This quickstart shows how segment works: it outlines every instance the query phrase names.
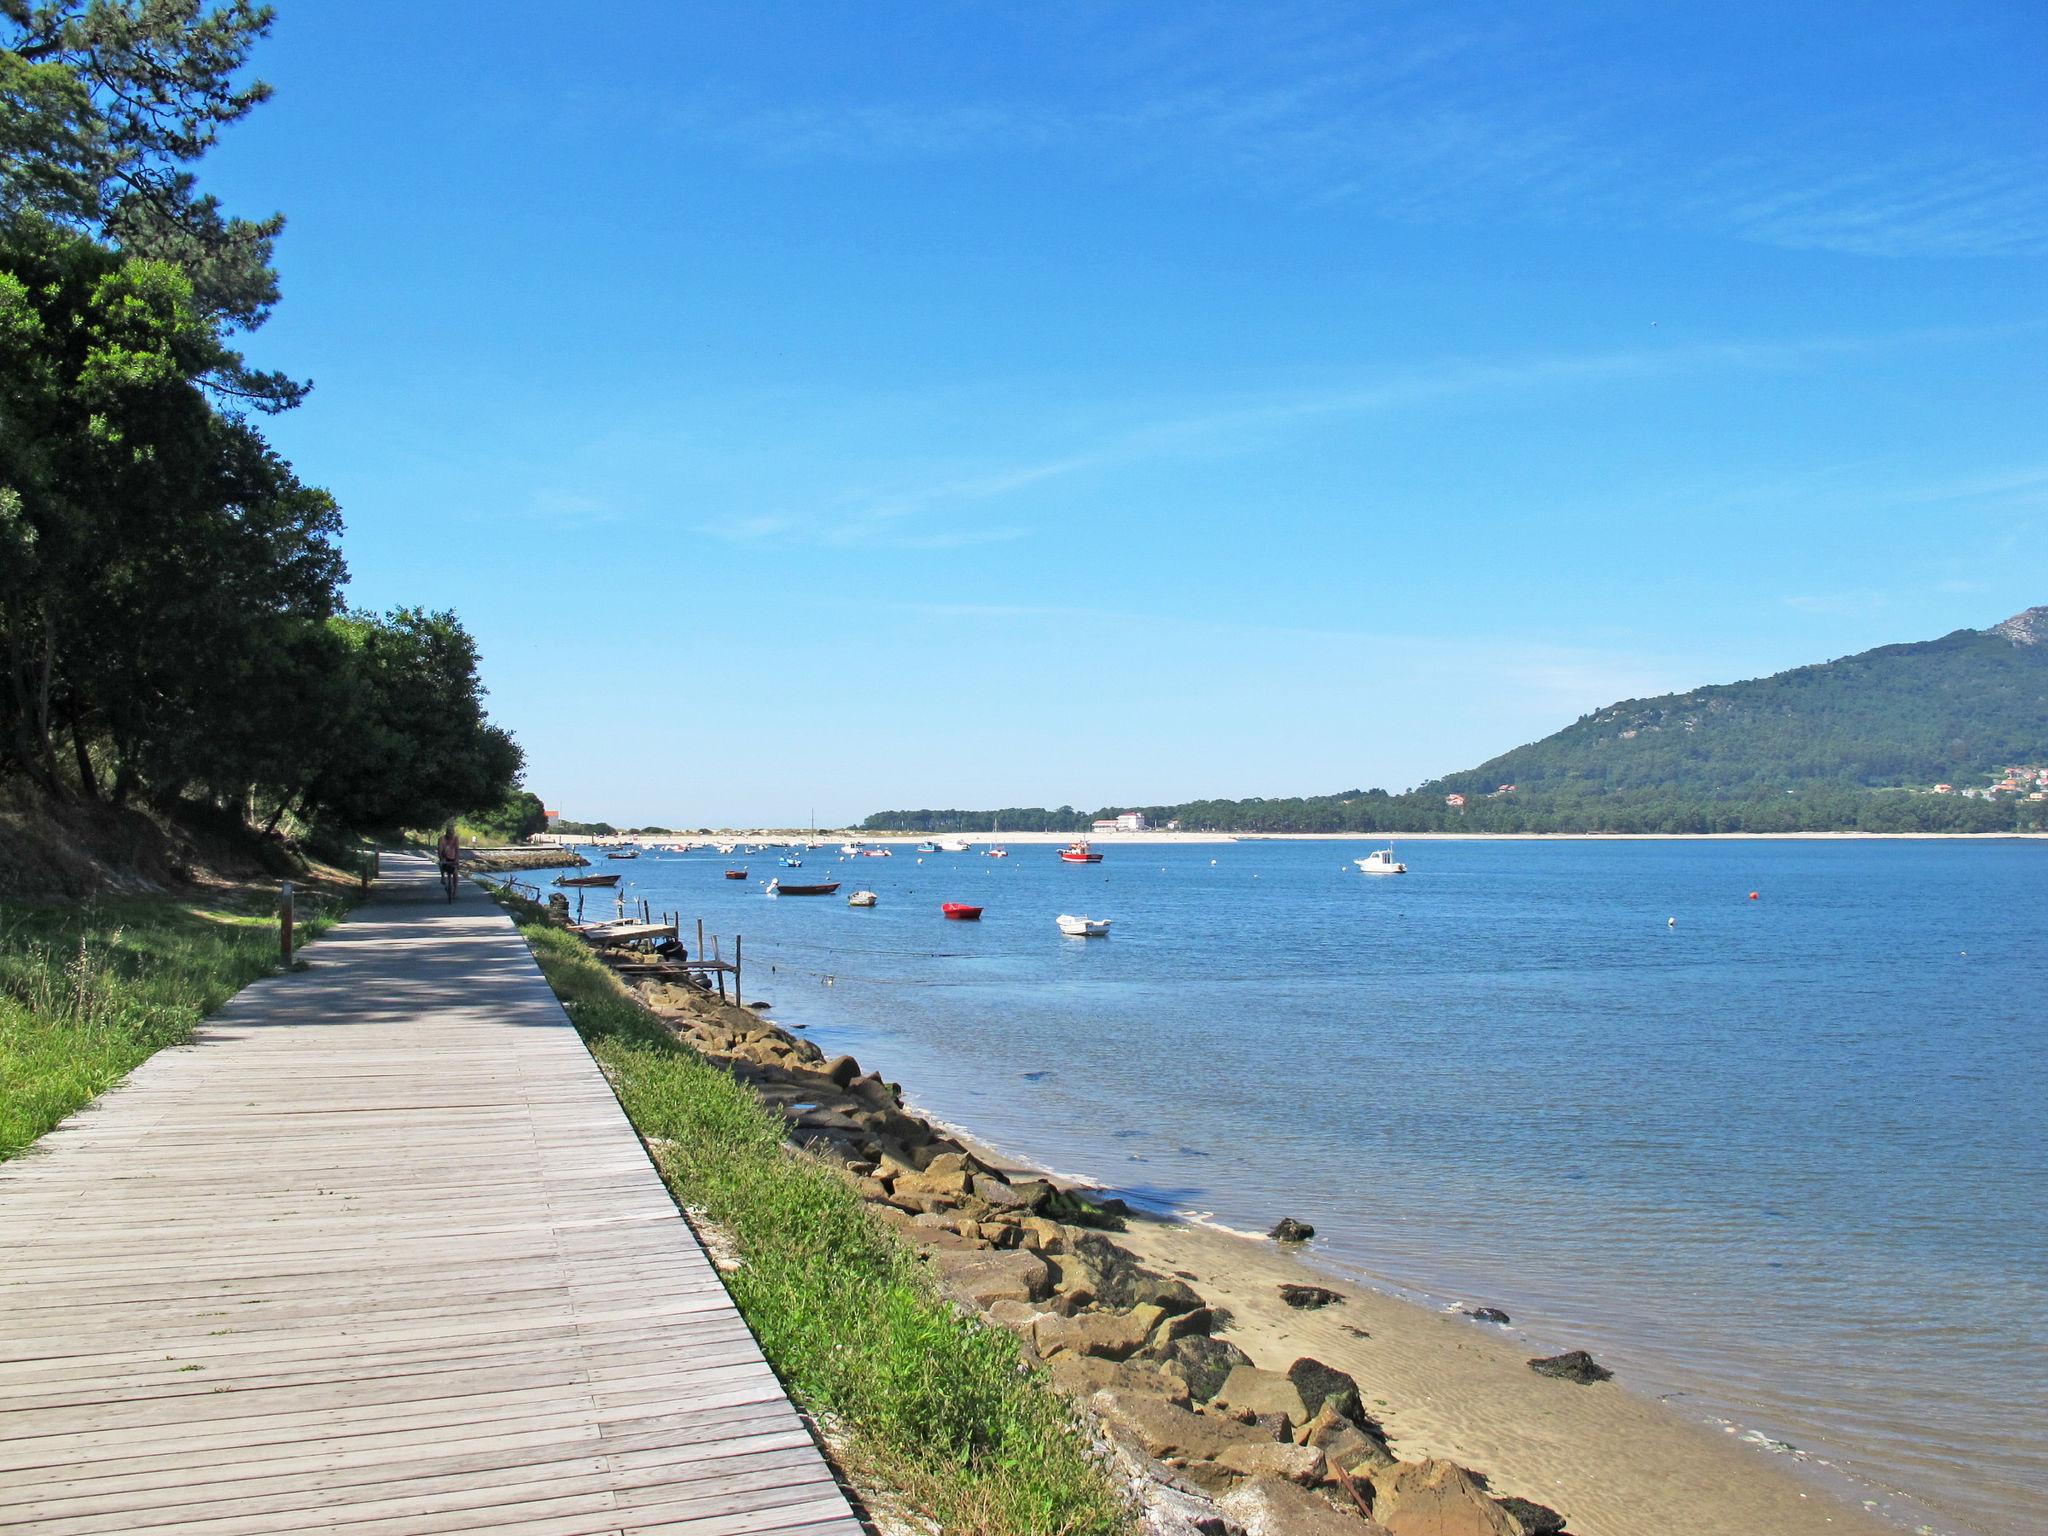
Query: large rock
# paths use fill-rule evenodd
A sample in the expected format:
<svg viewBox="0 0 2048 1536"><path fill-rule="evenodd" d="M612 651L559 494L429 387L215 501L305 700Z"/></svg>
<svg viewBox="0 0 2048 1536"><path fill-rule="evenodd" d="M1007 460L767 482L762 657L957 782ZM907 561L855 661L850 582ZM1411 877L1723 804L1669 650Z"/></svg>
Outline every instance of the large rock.
<svg viewBox="0 0 2048 1536"><path fill-rule="evenodd" d="M1307 1241L1315 1236L1315 1228L1310 1224L1291 1217L1284 1217L1270 1230L1269 1237L1276 1241L1294 1243Z"/></svg>
<svg viewBox="0 0 2048 1536"><path fill-rule="evenodd" d="M1039 1301L1050 1295L1051 1273L1043 1260L1026 1250L971 1250L955 1251L935 1250L931 1257L945 1286L959 1298L984 1308L1000 1300Z"/></svg>
<svg viewBox="0 0 2048 1536"><path fill-rule="evenodd" d="M1614 1372L1597 1364L1585 1350L1575 1350L1551 1357L1528 1360L1530 1368L1540 1374L1584 1385L1610 1380Z"/></svg>
<svg viewBox="0 0 2048 1536"><path fill-rule="evenodd" d="M1123 1432L1141 1446L1145 1454L1157 1460L1217 1460L1232 1446L1274 1442L1256 1431L1222 1418L1197 1413L1141 1393L1109 1388L1097 1391L1088 1404L1106 1426Z"/></svg>
<svg viewBox="0 0 2048 1536"><path fill-rule="evenodd" d="M1497 1496L1498 1505L1518 1523L1518 1529L1527 1536L1562 1536L1566 1529L1566 1521L1559 1512L1547 1506L1514 1496Z"/></svg>
<svg viewBox="0 0 2048 1536"><path fill-rule="evenodd" d="M1298 1387L1287 1375L1241 1364L1232 1370L1214 1395L1215 1407L1234 1415L1281 1416L1290 1428L1306 1424L1313 1416Z"/></svg>
<svg viewBox="0 0 2048 1536"><path fill-rule="evenodd" d="M1520 1524L1481 1488L1468 1472L1448 1461L1427 1460L1377 1469L1372 1475L1372 1517L1395 1536L1525 1536Z"/></svg>
<svg viewBox="0 0 2048 1536"><path fill-rule="evenodd" d="M1325 1454L1318 1449L1282 1441L1271 1441L1264 1443L1250 1443L1227 1448L1216 1460L1217 1465L1245 1477L1277 1477L1305 1485L1315 1484L1325 1476L1326 1467Z"/></svg>
<svg viewBox="0 0 2048 1536"><path fill-rule="evenodd" d="M1327 1406L1346 1418L1357 1418L1361 1412L1361 1397L1355 1379L1342 1371L1309 1357L1296 1359L1287 1369L1286 1376L1299 1392L1310 1418Z"/></svg>
<svg viewBox="0 0 2048 1536"><path fill-rule="evenodd" d="M1145 1364L1077 1354L1063 1354L1050 1361L1051 1380L1057 1389L1084 1400L1104 1388L1159 1398L1177 1406L1183 1406L1189 1401L1185 1384Z"/></svg>
<svg viewBox="0 0 2048 1536"><path fill-rule="evenodd" d="M1163 1276L1140 1265L1130 1253L1095 1233L1086 1233L1073 1240L1069 1262L1084 1269L1097 1300L1104 1306L1122 1310L1143 1304L1155 1305L1168 1315L1189 1312L1203 1304L1200 1296L1180 1280Z"/></svg>
<svg viewBox="0 0 2048 1536"><path fill-rule="evenodd" d="M1251 1365L1250 1356L1229 1341L1203 1336L1175 1338L1160 1356L1162 1368L1181 1377L1187 1384L1191 1394L1197 1401L1208 1401L1214 1398L1234 1369Z"/></svg>
<svg viewBox="0 0 2048 1536"><path fill-rule="evenodd" d="M1305 1310L1316 1309L1333 1304L1342 1303L1345 1299L1341 1293L1317 1285L1297 1283L1282 1283L1278 1288L1282 1300L1290 1307Z"/></svg>
<svg viewBox="0 0 2048 1536"><path fill-rule="evenodd" d="M1049 1356L1061 1353L1087 1354L1114 1360L1124 1360L1144 1346L1162 1315L1157 1307L1142 1306L1125 1313L1088 1312L1070 1317L1052 1317L1038 1324L1034 1337L1039 1350Z"/></svg>
<svg viewBox="0 0 2048 1536"><path fill-rule="evenodd" d="M1253 1478L1217 1501L1220 1513L1249 1536L1387 1536L1386 1527L1338 1509L1320 1495L1280 1478Z"/></svg>
<svg viewBox="0 0 2048 1536"><path fill-rule="evenodd" d="M1326 1403L1313 1419L1296 1434L1297 1441L1322 1450L1331 1468L1355 1476L1365 1476L1377 1468L1392 1465L1396 1459L1376 1426L1368 1428L1338 1413Z"/></svg>

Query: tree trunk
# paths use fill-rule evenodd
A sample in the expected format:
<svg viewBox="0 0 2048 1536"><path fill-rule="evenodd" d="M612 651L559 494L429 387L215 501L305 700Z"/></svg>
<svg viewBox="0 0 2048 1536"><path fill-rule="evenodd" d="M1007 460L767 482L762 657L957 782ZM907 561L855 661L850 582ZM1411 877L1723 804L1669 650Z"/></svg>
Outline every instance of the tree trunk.
<svg viewBox="0 0 2048 1536"><path fill-rule="evenodd" d="M91 759L81 721L81 712L74 701L68 712L70 730L81 786L87 798L95 801L101 798L98 780Z"/></svg>

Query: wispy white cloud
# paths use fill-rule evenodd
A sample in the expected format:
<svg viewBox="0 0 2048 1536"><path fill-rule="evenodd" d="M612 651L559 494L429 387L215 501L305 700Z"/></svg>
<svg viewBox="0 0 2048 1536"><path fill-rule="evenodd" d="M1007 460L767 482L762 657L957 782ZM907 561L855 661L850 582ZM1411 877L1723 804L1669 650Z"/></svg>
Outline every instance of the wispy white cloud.
<svg viewBox="0 0 2048 1536"><path fill-rule="evenodd" d="M1414 11L1266 7L1199 10L1141 27L1103 22L1067 40L1076 66L1061 75L1060 94L963 99L927 82L903 81L894 97L786 104L701 103L687 113L691 128L768 158L882 160L1067 155L1102 175L1222 181L1299 204L1355 203L1400 221L1671 228L1766 245L1872 255L2001 256L2048 252L2048 156L2012 147L1963 114L1940 131L1887 133L1888 125L1813 110L1790 116L1774 82L1710 78L1673 53L1659 70L1634 66L1595 21L1550 25L1433 7Z"/></svg>
<svg viewBox="0 0 2048 1536"><path fill-rule="evenodd" d="M891 482L841 492L835 499L805 511L706 517L699 532L733 543L777 542L847 548L949 549L1012 541L1034 532L1028 516L992 524L987 508L1030 493L1127 466L1225 458L1248 453L1317 423L1391 414L1478 397L1499 399L1726 372L1780 372L1852 358L2013 333L2008 329L1924 329L1889 333L1817 335L1773 341L1736 340L1499 359L1451 357L1367 376L1192 402L1156 403L1142 416L1127 405L1076 427L1065 449L1035 458L907 469ZM1984 486L2016 497L2048 494L2027 472L1993 478ZM1712 499L1718 504L1767 502L1793 489L1782 486L1733 488Z"/></svg>

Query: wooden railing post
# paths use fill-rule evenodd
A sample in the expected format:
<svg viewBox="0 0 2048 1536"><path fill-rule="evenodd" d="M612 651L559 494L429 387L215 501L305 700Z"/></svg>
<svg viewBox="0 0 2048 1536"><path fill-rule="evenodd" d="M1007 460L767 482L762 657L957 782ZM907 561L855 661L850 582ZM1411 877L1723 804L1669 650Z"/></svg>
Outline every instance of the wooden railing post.
<svg viewBox="0 0 2048 1536"><path fill-rule="evenodd" d="M281 885L279 908L281 964L288 969L293 964L294 942L295 895L293 882L286 880Z"/></svg>

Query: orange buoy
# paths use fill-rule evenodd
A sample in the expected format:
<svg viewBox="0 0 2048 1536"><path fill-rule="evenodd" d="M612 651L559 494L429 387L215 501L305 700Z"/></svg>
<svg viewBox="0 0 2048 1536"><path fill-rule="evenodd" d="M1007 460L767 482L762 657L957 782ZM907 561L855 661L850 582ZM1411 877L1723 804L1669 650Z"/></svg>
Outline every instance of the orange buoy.
<svg viewBox="0 0 2048 1536"><path fill-rule="evenodd" d="M1755 901L1759 899L1759 893L1756 891L1749 892L1748 900Z"/></svg>

